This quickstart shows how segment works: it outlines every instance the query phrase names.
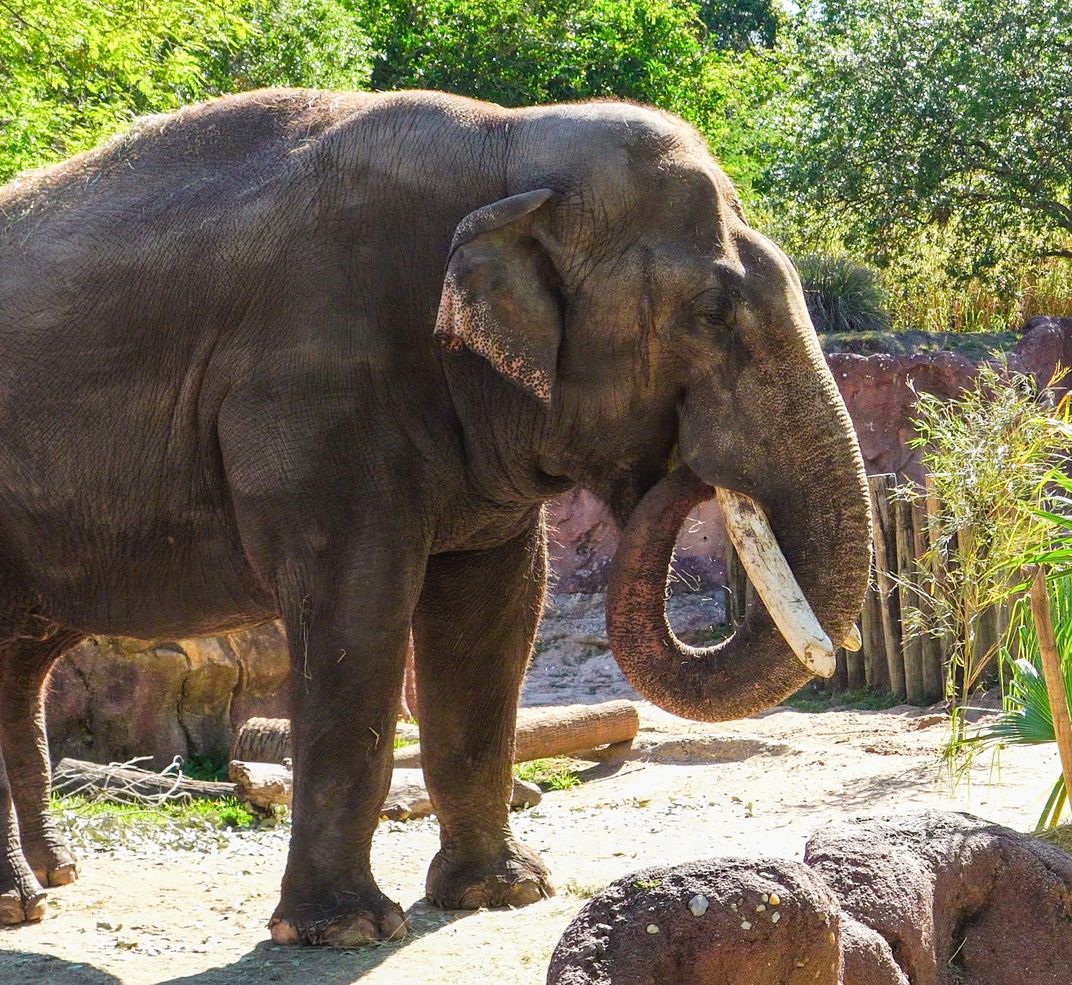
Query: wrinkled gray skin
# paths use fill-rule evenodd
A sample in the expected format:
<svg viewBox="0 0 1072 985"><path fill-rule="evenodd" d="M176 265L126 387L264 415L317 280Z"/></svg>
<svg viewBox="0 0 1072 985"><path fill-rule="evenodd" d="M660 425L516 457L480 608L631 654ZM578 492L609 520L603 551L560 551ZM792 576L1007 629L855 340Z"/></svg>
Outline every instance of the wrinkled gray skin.
<svg viewBox="0 0 1072 985"><path fill-rule="evenodd" d="M406 641L413 626L427 780L441 824L442 846L428 873L428 896L446 908L527 903L551 891L544 865L511 835L505 806L516 704L546 585L542 502L578 483L606 498L621 521L679 457L702 479L754 493L792 539L831 636L848 628L866 578L865 509L856 442L810 327L796 276L783 254L743 221L732 189L695 133L677 119L647 109L611 103L510 110L437 94L365 95L276 90L233 97L144 123L128 138L0 189L0 738L7 775L0 773L0 919L14 923L41 915L40 885L73 879L74 862L47 819L47 753L39 693L52 659L87 633L163 638L217 633L281 615L292 650L295 787L292 844L271 933L277 941L350 945L400 932L401 910L379 892L370 870L369 843L388 784ZM772 703L807 676L773 637L782 677L748 683L751 705ZM729 693L721 713L740 711L743 696ZM718 718L708 694L700 714Z"/></svg>

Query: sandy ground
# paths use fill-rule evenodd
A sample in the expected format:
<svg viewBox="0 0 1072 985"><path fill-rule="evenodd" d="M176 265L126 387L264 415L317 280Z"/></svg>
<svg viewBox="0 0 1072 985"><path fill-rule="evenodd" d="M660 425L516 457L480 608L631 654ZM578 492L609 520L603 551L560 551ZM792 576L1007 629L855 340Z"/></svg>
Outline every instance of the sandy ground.
<svg viewBox="0 0 1072 985"><path fill-rule="evenodd" d="M83 857L81 882L49 893L53 912L40 924L0 931L0 983L47 983L231 985L250 982L392 985L420 983L541 985L549 957L562 930L594 891L642 866L724 855L800 857L808 834L831 819L930 807L964 810L1022 829L1031 827L1059 770L1056 752L1045 748L1004 752L998 777L987 758L953 794L941 777L935 754L944 734L941 716L931 710L902 707L883 712L843 710L811 715L781 708L732 725L708 726L682 721L642 703L642 730L631 757L621 764L591 764L580 787L547 794L541 806L515 814L515 832L542 853L557 880L558 896L522 910L448 914L422 903L425 868L438 846L435 820L381 823L374 849L374 866L383 889L407 909L412 931L404 943L351 952L275 948L264 927L274 906L286 850L286 829L235 836L213 852L164 850L158 847L93 851ZM527 704L601 700L629 693L597 637L578 649L577 639L548 641L527 683Z"/></svg>

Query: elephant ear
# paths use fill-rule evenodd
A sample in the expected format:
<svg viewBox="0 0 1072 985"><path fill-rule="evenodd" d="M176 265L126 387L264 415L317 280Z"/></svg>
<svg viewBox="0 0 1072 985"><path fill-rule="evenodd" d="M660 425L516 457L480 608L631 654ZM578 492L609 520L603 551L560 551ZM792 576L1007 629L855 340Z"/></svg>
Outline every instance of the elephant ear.
<svg viewBox="0 0 1072 985"><path fill-rule="evenodd" d="M541 189L512 196L472 212L459 223L451 246L434 334L450 351L466 348L486 359L500 374L545 405L549 407L562 328L562 314L556 288L557 274L549 255L534 234L541 209L553 195L551 190Z"/></svg>

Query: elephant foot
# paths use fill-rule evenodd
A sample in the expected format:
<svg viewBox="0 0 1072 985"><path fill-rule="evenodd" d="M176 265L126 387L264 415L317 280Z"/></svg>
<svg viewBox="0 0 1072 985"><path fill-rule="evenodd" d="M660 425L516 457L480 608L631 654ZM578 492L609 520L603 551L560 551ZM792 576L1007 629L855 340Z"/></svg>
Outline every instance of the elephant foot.
<svg viewBox="0 0 1072 985"><path fill-rule="evenodd" d="M277 945L323 945L340 948L354 948L378 942L401 941L407 935L406 920L402 909L373 886L369 891L329 893L324 904L304 903L289 905L285 899L280 903L269 923L272 940Z"/></svg>
<svg viewBox="0 0 1072 985"><path fill-rule="evenodd" d="M468 854L463 851L442 849L431 862L426 882L426 894L432 904L445 909L475 909L506 906L515 907L524 906L555 895L548 871L536 853L520 842L510 838L502 842L489 854Z"/></svg>
<svg viewBox="0 0 1072 985"><path fill-rule="evenodd" d="M58 837L27 846L23 846L24 855L37 880L45 887L56 887L70 884L78 879L78 864L73 854Z"/></svg>
<svg viewBox="0 0 1072 985"><path fill-rule="evenodd" d="M0 925L16 925L24 923L41 921L47 910L46 894L27 868L26 871L16 874L14 878L7 877L0 880Z"/></svg>

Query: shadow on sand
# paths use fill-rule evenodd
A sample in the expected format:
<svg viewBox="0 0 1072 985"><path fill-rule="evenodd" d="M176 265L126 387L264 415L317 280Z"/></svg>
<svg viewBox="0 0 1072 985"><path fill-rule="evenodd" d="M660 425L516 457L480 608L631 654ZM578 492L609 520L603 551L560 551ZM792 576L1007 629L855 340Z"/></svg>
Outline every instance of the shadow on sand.
<svg viewBox="0 0 1072 985"><path fill-rule="evenodd" d="M160 985L248 985L253 982L277 985L350 985L403 949L409 944L470 916L474 911L442 911L421 899L406 910L409 927L408 937L400 943L376 945L356 950L337 950L329 948L293 948L276 946L269 940L258 943L251 951L229 964L182 977L167 978L167 953L159 955L160 977L153 979ZM86 963L71 962L47 954L3 949L7 941L0 935L0 983L14 985L123 985L122 978Z"/></svg>

